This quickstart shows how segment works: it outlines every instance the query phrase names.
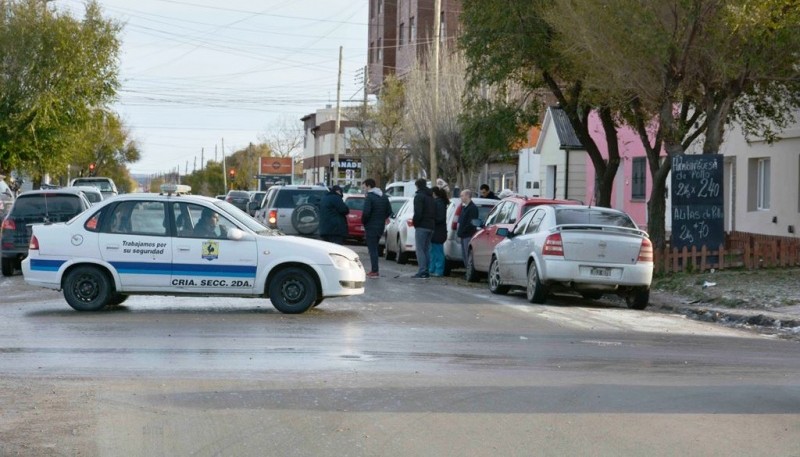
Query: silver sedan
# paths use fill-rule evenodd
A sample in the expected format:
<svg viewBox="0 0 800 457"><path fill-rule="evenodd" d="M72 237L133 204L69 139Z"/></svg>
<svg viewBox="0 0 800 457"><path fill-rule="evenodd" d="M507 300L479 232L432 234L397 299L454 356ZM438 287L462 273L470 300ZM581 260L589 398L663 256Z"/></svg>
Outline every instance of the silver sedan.
<svg viewBox="0 0 800 457"><path fill-rule="evenodd" d="M643 309L647 306L653 271L653 249L646 232L638 229L630 217L623 212L606 208L569 205L545 205L536 207L524 215L513 229L499 228L498 235L507 237L494 248L489 271L489 288L493 293L504 294L512 288L522 288L526 290L528 300L533 303L543 303L550 291L565 290L575 291L590 299L597 299L607 292L623 296L631 309Z"/></svg>

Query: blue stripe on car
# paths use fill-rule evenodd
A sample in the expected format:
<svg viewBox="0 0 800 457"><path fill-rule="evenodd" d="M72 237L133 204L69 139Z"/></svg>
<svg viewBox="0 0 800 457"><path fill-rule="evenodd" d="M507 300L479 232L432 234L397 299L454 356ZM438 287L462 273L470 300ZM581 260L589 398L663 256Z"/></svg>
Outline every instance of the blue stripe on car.
<svg viewBox="0 0 800 457"><path fill-rule="evenodd" d="M31 259L30 265L32 271L58 271L61 266L67 261L63 260L49 260L35 259Z"/></svg>

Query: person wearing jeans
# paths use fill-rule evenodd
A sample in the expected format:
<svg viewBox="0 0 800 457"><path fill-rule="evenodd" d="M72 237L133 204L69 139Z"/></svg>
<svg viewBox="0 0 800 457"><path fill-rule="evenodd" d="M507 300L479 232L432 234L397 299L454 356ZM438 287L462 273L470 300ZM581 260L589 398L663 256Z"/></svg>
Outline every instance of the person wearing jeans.
<svg viewBox="0 0 800 457"><path fill-rule="evenodd" d="M445 190L437 186L431 188L434 196L435 214L435 224L431 242L429 273L432 276L439 277L444 276L445 266L444 243L447 238L446 213L449 200Z"/></svg>
<svg viewBox="0 0 800 457"><path fill-rule="evenodd" d="M416 255L419 267L417 273L412 277L420 279L425 279L430 277L429 270L429 256L431 245L431 241L435 225L435 208L433 196L431 191L427 186L427 181L424 179L419 179L415 181L417 189L413 202L414 208L413 223L415 231Z"/></svg>

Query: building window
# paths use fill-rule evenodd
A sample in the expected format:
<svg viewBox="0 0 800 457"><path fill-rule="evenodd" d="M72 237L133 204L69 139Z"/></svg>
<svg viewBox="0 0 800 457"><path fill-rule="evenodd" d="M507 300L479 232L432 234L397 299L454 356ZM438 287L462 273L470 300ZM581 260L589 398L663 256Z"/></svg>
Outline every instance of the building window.
<svg viewBox="0 0 800 457"><path fill-rule="evenodd" d="M400 23L399 28L399 45L404 45L405 41L405 25L404 23Z"/></svg>
<svg viewBox="0 0 800 457"><path fill-rule="evenodd" d="M377 49L377 61L380 62L381 62L383 58L382 39L379 38L378 40Z"/></svg>
<svg viewBox="0 0 800 457"><path fill-rule="evenodd" d="M383 0L378 0L378 13L379 15L383 14Z"/></svg>
<svg viewBox="0 0 800 457"><path fill-rule="evenodd" d="M757 180L757 210L766 210L770 208L770 159L766 158L758 159Z"/></svg>
<svg viewBox="0 0 800 457"><path fill-rule="evenodd" d="M645 157L636 157L632 159L632 181L631 198L634 200L642 200L646 199L646 181L647 163Z"/></svg>
<svg viewBox="0 0 800 457"><path fill-rule="evenodd" d="M414 43L416 39L416 24L415 19L416 18L412 17L409 20L409 43Z"/></svg>

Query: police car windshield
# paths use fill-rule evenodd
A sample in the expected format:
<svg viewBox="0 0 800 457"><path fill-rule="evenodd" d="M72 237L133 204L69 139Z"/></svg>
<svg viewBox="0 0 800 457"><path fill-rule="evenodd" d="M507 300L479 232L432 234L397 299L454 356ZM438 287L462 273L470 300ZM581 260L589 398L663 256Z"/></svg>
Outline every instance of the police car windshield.
<svg viewBox="0 0 800 457"><path fill-rule="evenodd" d="M275 233L257 221L232 204L222 200L215 200L213 204L224 210L227 214L252 231L261 235L270 235Z"/></svg>

